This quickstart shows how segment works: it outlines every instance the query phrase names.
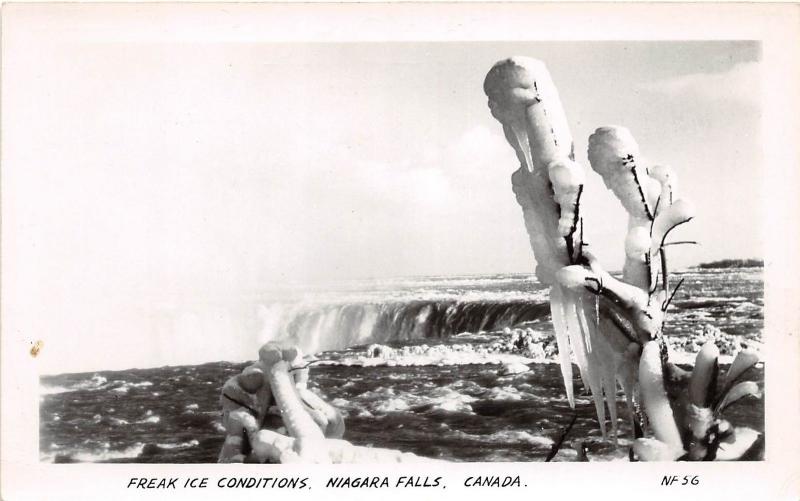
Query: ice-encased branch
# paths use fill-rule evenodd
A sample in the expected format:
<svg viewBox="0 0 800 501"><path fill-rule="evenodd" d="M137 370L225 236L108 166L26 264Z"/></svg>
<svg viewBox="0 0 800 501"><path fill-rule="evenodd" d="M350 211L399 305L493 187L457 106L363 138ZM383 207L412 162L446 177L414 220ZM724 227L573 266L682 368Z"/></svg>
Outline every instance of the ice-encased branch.
<svg viewBox="0 0 800 501"><path fill-rule="evenodd" d="M486 76L484 87L492 115L502 124L506 138L514 149L522 166L512 178L515 193L525 212L526 223L530 229L531 243L539 265L537 274L544 283L551 283L553 274L559 267L572 261L579 250L574 241L577 226L580 201L584 179L583 169L574 160L572 139L557 91L544 64L538 60L522 57L514 57L496 63Z"/></svg>
<svg viewBox="0 0 800 501"><path fill-rule="evenodd" d="M675 227L691 219L694 212L693 207L686 200L677 200L677 183L675 173L667 166L646 167L643 163L638 145L628 128L618 126L605 126L597 129L589 138L588 157L592 168L602 177L607 188L615 194L629 215L628 231L625 242L625 264L623 268L623 281L653 293L657 284L656 276L660 271L663 281L663 290L667 288L666 254L663 248L666 235ZM655 259L660 259L661 267L655 265Z"/></svg>
<svg viewBox="0 0 800 501"><path fill-rule="evenodd" d="M483 83L492 115L502 124L506 139L515 150L521 166L512 176L513 190L522 209L525 223L537 264L536 275L542 283L551 285L550 298L551 313L558 346L562 376L570 405L574 407L570 353L574 356L583 380L592 392L602 430L605 436L605 394L614 427L616 426L615 381L618 355L599 332L599 322L594 313L594 297L585 290L565 288L556 278L558 270L582 260L583 248L582 235L577 231L580 218L580 205L584 184L584 170L574 159L573 142L559 97L546 66L540 61L525 57L514 57L497 62L491 69Z"/></svg>

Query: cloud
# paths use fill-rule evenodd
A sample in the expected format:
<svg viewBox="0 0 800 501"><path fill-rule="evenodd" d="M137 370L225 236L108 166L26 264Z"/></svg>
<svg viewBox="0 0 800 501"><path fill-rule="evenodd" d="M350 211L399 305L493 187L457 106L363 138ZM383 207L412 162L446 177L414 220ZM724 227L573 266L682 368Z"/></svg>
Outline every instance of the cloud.
<svg viewBox="0 0 800 501"><path fill-rule="evenodd" d="M656 82L645 84L641 87L647 90L678 98L691 97L695 99L714 101L728 100L750 105L757 105L760 99L760 65L756 62L738 63L728 71L716 73L695 73L671 78Z"/></svg>

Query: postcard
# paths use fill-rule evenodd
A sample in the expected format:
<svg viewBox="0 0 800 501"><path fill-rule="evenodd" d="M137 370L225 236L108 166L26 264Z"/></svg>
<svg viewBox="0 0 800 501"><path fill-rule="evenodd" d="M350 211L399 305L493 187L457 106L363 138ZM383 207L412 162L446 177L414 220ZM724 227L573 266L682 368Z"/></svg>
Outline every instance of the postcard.
<svg viewBox="0 0 800 501"><path fill-rule="evenodd" d="M217 499L450 498L498 496L515 500L554 497L796 499L798 493L798 246L798 10L791 4L301 3L6 3L2 15L2 499Z"/></svg>

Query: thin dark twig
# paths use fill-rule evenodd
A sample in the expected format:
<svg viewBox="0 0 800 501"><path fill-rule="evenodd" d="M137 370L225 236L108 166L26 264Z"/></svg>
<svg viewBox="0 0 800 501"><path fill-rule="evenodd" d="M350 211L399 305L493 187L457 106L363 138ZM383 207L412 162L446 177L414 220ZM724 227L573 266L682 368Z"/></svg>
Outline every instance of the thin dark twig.
<svg viewBox="0 0 800 501"><path fill-rule="evenodd" d="M633 155L629 154L623 159L623 164L626 166L632 165L630 168L633 178L638 190L647 218L652 221L654 218L654 214L650 211L643 188L638 178L638 175L636 171L636 163Z"/></svg>
<svg viewBox="0 0 800 501"><path fill-rule="evenodd" d="M584 287L595 294L601 294L604 289L603 284L602 277L597 277L597 278L590 276L586 276L583 280L597 283L597 290L594 290L587 286Z"/></svg>
<svg viewBox="0 0 800 501"><path fill-rule="evenodd" d="M333 360L329 359L319 359L317 360L313 360L302 366L294 367L288 370L288 372L291 372L299 370L305 369L312 365L312 364L324 362L334 362Z"/></svg>
<svg viewBox="0 0 800 501"><path fill-rule="evenodd" d="M580 201L584 186L582 184L579 185L575 203L573 209L574 213L573 220L570 230L570 234L574 233L577 228L578 224L580 220Z"/></svg>
<svg viewBox="0 0 800 501"><path fill-rule="evenodd" d="M684 282L685 278L681 278L681 279L678 283L670 296L668 300L667 299L662 307L662 311L666 311L673 299L679 289Z"/></svg>
<svg viewBox="0 0 800 501"><path fill-rule="evenodd" d="M649 294L652 295L656 290L660 275L660 271L658 270L657 269L654 283L652 283L650 288L649 290Z"/></svg>
<svg viewBox="0 0 800 501"><path fill-rule="evenodd" d="M550 462L555 456L558 452L562 446L566 438L573 427L578 417L576 409L569 424L565 429L558 441L552 446L550 451L545 459L545 462Z"/></svg>
<svg viewBox="0 0 800 501"><path fill-rule="evenodd" d="M574 264L574 256L573 258L574 248L573 235L571 234L564 237L566 244L567 251L568 255L568 259L570 264Z"/></svg>
<svg viewBox="0 0 800 501"><path fill-rule="evenodd" d="M259 412L246 404L232 397L225 393L223 393L222 396L234 403L248 410L253 416L257 416Z"/></svg>
<svg viewBox="0 0 800 501"><path fill-rule="evenodd" d="M674 225L665 232L659 244L659 251L661 259L663 289L665 292L669 292L669 281L667 271L667 261L664 248L667 235L678 226L688 222L694 218L690 217ZM673 292L669 299L662 308L662 311L665 311L674 296L677 289L683 281L683 279Z"/></svg>
<svg viewBox="0 0 800 501"><path fill-rule="evenodd" d="M678 245L683 245L687 244L696 245L700 245L699 242L695 241L677 241L673 242L670 242L662 244L662 248L663 247Z"/></svg>
<svg viewBox="0 0 800 501"><path fill-rule="evenodd" d="M690 217L686 219L677 223L668 229L664 234L661 240L661 242L659 242L659 248L663 247L665 241L670 232L672 232L675 228L692 220L693 218L694 217Z"/></svg>
<svg viewBox="0 0 800 501"><path fill-rule="evenodd" d="M654 216L656 214L659 206L660 204L661 196L660 194L658 198L657 198L655 206L653 212ZM655 220L655 216L651 221L650 228L650 235L652 238L652 232Z"/></svg>

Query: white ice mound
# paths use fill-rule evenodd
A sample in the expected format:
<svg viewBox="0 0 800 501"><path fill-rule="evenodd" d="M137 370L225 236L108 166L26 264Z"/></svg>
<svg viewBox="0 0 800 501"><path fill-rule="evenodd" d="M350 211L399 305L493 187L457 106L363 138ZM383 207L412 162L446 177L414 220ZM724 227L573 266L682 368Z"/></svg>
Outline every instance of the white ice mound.
<svg viewBox="0 0 800 501"><path fill-rule="evenodd" d="M607 187L611 188L609 181L616 175L618 170L624 169L623 160L630 156L637 157L641 154L638 145L629 129L619 126L606 126L596 129L589 139L588 157L593 169L604 178Z"/></svg>
<svg viewBox="0 0 800 501"><path fill-rule="evenodd" d="M639 147L630 131L626 128L617 126L605 126L597 129L589 138L588 157L592 168L601 175L606 186L613 191L631 217L642 220L652 219L652 208L661 191L661 184L656 180L651 180L645 168L638 163L640 156Z"/></svg>
<svg viewBox="0 0 800 501"><path fill-rule="evenodd" d="M649 175L661 184L661 202L659 203L659 207L665 207L671 205L677 196L677 192L678 186L677 177L671 167L662 165L654 165L649 168Z"/></svg>
<svg viewBox="0 0 800 501"><path fill-rule="evenodd" d="M500 375L514 375L523 373L527 372L531 369L528 365L518 362L511 362L503 364L503 365L499 372Z"/></svg>
<svg viewBox="0 0 800 501"><path fill-rule="evenodd" d="M579 214L578 208L581 194L585 180L584 172L580 165L573 161L566 158L552 162L548 168L549 178L552 184L554 193L554 199L561 209L558 224L558 233L563 237L570 235L575 231L578 222Z"/></svg>
<svg viewBox="0 0 800 501"><path fill-rule="evenodd" d="M489 99L488 104L493 116L503 124L505 134L509 142L514 145L518 156L531 172L537 169L546 169L552 160L572 157L572 139L561 102L548 70L543 62L529 57L515 56L496 63L489 71L484 82L484 90Z"/></svg>
<svg viewBox="0 0 800 501"><path fill-rule="evenodd" d="M493 116L501 122L518 119L524 119L524 108L537 102L539 84L546 76L549 81L549 74L543 62L529 57L521 56L515 56L499 61L491 68L484 81L484 91L489 98L489 107Z"/></svg>

